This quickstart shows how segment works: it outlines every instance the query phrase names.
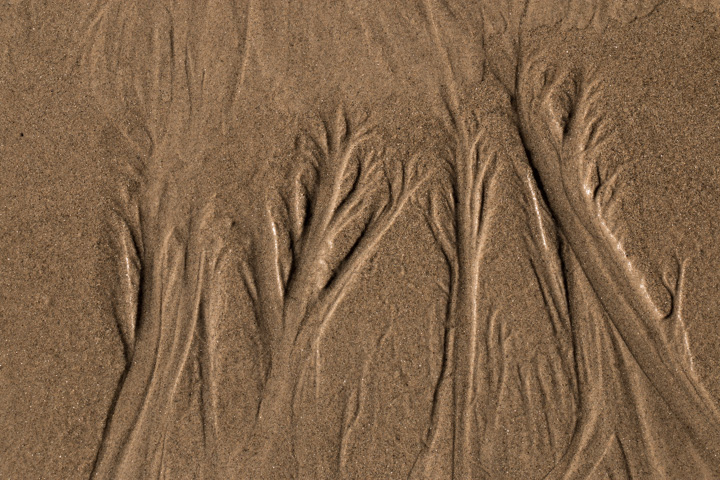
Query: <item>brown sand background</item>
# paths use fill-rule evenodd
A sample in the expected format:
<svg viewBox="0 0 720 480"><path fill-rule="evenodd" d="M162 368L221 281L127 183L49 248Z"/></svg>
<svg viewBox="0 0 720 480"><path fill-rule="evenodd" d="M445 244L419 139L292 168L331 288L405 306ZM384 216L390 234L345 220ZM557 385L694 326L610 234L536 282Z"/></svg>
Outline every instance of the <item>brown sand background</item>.
<svg viewBox="0 0 720 480"><path fill-rule="evenodd" d="M696 374L715 400L720 399L717 331L720 247L715 237L720 220L718 38L718 6L610 2L584 5L538 0L527 5L512 1L504 8L461 2L407 2L397 6L357 2L308 2L304 7L277 2L207 2L209 29L223 34L206 42L208 69L226 60L244 73L228 113L211 109L239 80L209 76L208 125L226 117L228 128L184 137L191 147L201 145L204 164L179 183L180 198L203 199L215 194L220 215L236 222L226 241L238 263L267 237L263 196L289 180L297 136L306 131L320 132L319 118L331 118L341 104L350 116L370 112L380 143L403 165L418 153L432 188L449 188L438 165L450 143L443 131L443 92L452 77L464 112L476 111L488 128L486 137L499 154L487 205L488 216L477 311L494 309L508 339L505 351L479 361L478 370L491 373L498 362L514 373L497 395L483 394L474 409L476 420L494 411L494 421L472 431L470 471L452 473L452 438L439 439L440 467L425 478L543 478L561 459L580 416L570 377L543 384L544 371L567 357L566 345L600 345L601 377L587 377L606 432L589 449L597 454L591 465L582 457L568 478L717 478L720 462L704 455L703 443L717 428L698 441L663 399L667 393L650 385L624 346L612 342L612 327L579 330L581 337L553 330L548 305L534 276L532 257L523 240L530 230L522 181L515 175L510 158L526 158L514 126L514 104L501 89L514 83L514 28L527 32L525 45L543 51L545 62L571 68L595 66L601 79L601 110L615 134L603 151L603 162L629 164L620 177L618 217L628 258L647 280L649 295L663 312L671 306L660 277L676 252L688 258L684 315ZM90 20L104 4L27 1L3 2L0 12L0 423L0 478L88 478L94 473L114 395L126 366L113 303L120 293L122 255L114 241L112 211L128 181L118 166L138 156L119 129L120 109L109 113L101 101L123 103L103 77L93 91L83 60ZM293 423L295 467L258 455L255 478L407 478L420 455L431 419L434 381L440 370L448 268L426 222L428 188L423 187L381 240L377 250L352 283L323 336L319 397L301 391ZM217 335L218 443L209 456L201 415L200 362L192 357L184 367L168 415L161 471L170 478L245 478L254 417L262 393L263 361L251 304L237 266L216 288L227 299ZM237 6L236 21L247 19L248 52L233 52L228 31L227 3ZM154 63L139 53L122 66L131 77ZM144 2L109 3L112 23L131 5L142 11ZM338 461L338 444L349 410L355 421ZM129 13L143 29L162 17ZM606 315L599 314L585 325L610 325ZM124 478L122 473L98 474L96 478ZM572 262L565 262L565 271L572 284Z"/></svg>

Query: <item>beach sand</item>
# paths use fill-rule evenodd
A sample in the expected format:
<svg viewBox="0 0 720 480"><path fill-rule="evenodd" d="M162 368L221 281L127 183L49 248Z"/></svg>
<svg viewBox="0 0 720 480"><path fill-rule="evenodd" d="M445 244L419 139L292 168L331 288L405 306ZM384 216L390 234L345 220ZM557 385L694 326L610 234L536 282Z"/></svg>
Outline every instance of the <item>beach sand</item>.
<svg viewBox="0 0 720 480"><path fill-rule="evenodd" d="M310 2L215 0L53 2L13 0L0 7L0 479L518 479L720 479L720 336L714 322L720 319L720 163L719 9L717 2L523 1Z"/></svg>

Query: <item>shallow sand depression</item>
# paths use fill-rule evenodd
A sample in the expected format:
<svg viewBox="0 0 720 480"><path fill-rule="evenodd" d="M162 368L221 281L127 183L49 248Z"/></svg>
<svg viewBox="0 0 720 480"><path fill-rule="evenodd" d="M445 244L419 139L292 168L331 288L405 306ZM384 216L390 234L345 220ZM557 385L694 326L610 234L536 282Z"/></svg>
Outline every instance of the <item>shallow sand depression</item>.
<svg viewBox="0 0 720 480"><path fill-rule="evenodd" d="M199 0L56 2L20 0L0 4L0 428L0 478L14 479L607 479L720 479L720 334L720 247L715 236L720 221L719 4L688 1L418 1L400 2Z"/></svg>

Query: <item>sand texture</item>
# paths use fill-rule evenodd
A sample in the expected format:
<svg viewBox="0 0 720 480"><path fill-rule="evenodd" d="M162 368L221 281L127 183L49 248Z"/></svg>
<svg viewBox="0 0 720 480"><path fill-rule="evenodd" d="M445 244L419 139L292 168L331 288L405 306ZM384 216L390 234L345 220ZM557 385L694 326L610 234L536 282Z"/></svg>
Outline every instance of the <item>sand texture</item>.
<svg viewBox="0 0 720 480"><path fill-rule="evenodd" d="M418 0L398 1L180 0L0 1L0 479L203 479L371 479L448 480L720 479L720 236L720 3L716 0Z"/></svg>

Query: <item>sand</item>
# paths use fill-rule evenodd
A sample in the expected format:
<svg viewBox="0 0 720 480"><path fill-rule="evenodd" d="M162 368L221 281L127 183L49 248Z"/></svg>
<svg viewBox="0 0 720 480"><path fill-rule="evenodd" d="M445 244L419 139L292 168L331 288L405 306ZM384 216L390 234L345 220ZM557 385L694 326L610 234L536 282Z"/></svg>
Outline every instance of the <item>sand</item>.
<svg viewBox="0 0 720 480"><path fill-rule="evenodd" d="M0 6L0 478L15 479L636 479L720 479L720 335L714 321L720 319L720 245L716 240L720 216L719 4L711 2L523 1L304 2L219 0L49 2L14 0Z"/></svg>

